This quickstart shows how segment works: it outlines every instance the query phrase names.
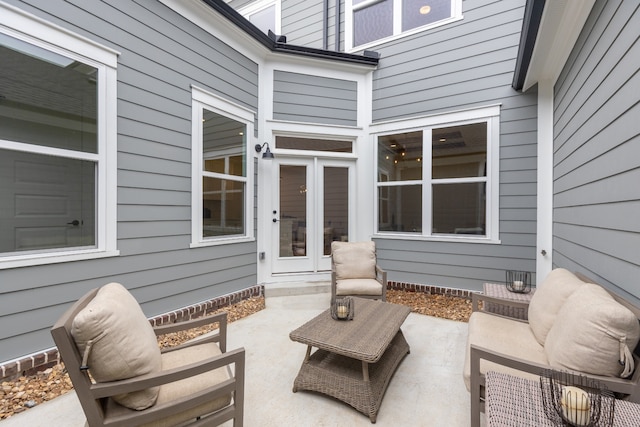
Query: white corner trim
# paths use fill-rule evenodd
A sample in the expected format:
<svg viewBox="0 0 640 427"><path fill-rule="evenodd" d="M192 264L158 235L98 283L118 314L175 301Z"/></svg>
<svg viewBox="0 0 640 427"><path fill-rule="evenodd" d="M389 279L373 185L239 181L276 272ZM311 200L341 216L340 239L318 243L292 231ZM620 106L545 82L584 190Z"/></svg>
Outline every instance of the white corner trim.
<svg viewBox="0 0 640 427"><path fill-rule="evenodd" d="M553 116L554 86L550 80L538 82L538 117L537 126L538 130L537 151L537 207L536 254L536 278L538 282L545 278L552 268L553 240Z"/></svg>

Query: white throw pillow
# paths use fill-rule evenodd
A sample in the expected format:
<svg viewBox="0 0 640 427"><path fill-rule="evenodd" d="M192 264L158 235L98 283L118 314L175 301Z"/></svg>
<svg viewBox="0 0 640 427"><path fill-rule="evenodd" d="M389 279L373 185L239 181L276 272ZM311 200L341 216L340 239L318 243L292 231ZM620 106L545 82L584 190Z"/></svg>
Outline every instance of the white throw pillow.
<svg viewBox="0 0 640 427"><path fill-rule="evenodd" d="M368 278L371 279L376 279L376 261L375 244L373 241L365 242L336 242L331 244L333 262L335 267L336 275L336 280Z"/></svg>
<svg viewBox="0 0 640 427"><path fill-rule="evenodd" d="M529 325L536 339L540 345L544 345L549 331L554 324L559 311L569 296L581 286L585 283L578 278L572 273L566 269L558 268L551 271L542 283L538 286L529 303L528 316Z"/></svg>
<svg viewBox="0 0 640 427"><path fill-rule="evenodd" d="M562 307L547 337L544 348L551 366L555 368L564 368L595 375L618 377L628 377L634 370L634 361L631 353L640 340L640 325L635 315L627 308L618 303L604 288L594 284L585 284L568 298Z"/></svg>
<svg viewBox="0 0 640 427"><path fill-rule="evenodd" d="M150 373L159 372L162 368L162 361L160 351L154 331L134 297L119 283L110 283L101 287L93 300L73 319L71 333L82 355L92 339L88 357L89 371L96 382L106 382L131 378ZM132 409L141 410L154 405L158 395L158 386L146 390L115 396L114 400L122 405Z"/></svg>

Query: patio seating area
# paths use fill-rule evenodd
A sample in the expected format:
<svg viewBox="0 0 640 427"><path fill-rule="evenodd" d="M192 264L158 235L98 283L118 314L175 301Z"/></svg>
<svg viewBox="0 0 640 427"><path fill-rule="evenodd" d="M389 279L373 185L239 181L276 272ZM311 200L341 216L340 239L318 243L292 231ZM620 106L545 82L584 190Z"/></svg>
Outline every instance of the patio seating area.
<svg viewBox="0 0 640 427"><path fill-rule="evenodd" d="M245 426L271 426L292 425L299 426L372 425L368 417L339 401L314 392L301 391L292 393L293 383L306 352L306 347L290 340L289 333L329 307L330 293L280 296L267 296L266 309L228 325L228 350L244 346L246 353ZM401 363L390 382L378 414L376 426L416 425L429 419L429 426L469 426L469 396L461 376L467 332L467 323L459 322L411 313L403 324L401 329L412 350ZM1 422L2 427L21 426L42 426L81 427L85 421L81 407L74 393L70 393Z"/></svg>

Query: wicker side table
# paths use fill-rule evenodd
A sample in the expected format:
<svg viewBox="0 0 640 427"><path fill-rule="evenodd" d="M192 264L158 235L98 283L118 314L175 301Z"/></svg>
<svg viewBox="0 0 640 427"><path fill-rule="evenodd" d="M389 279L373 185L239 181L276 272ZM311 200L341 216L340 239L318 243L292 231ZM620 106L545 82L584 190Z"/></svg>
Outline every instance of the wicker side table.
<svg viewBox="0 0 640 427"><path fill-rule="evenodd" d="M530 292L526 293L518 293L509 291L504 284L488 283L483 283L483 291L485 295L492 297L521 302L529 302L535 292L535 287L531 288ZM483 310L490 312L519 319L528 320L528 313L526 309L513 307L507 305L503 305L491 302L486 302Z"/></svg>
<svg viewBox="0 0 640 427"><path fill-rule="evenodd" d="M487 427L554 427L553 423L546 417L544 410L541 391L539 382L514 376L508 374L489 371L486 375L486 397L485 401L486 423ZM640 405L622 400L615 400L613 427L640 426Z"/></svg>

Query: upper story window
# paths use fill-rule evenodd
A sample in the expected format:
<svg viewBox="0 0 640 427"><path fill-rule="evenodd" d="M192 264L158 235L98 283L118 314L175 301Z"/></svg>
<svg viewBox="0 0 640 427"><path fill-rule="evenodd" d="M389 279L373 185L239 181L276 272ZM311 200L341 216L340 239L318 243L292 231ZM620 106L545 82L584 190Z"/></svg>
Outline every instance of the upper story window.
<svg viewBox="0 0 640 427"><path fill-rule="evenodd" d="M0 30L0 157L0 268L4 268L76 260L116 254L116 178L115 173L116 129L115 97L117 53L18 10L0 4ZM29 28L18 28L26 22L31 22Z"/></svg>
<svg viewBox="0 0 640 427"><path fill-rule="evenodd" d="M499 118L496 110L494 115L486 116L484 111L470 114L471 118L463 120L426 123L422 126L379 134L377 138L377 196L378 212L377 231L379 235L399 235L435 238L498 241L498 134Z"/></svg>
<svg viewBox="0 0 640 427"><path fill-rule="evenodd" d="M281 0L260 0L252 3L248 6L240 9L239 12L253 24L266 34L270 30L279 35L281 31Z"/></svg>
<svg viewBox="0 0 640 427"><path fill-rule="evenodd" d="M229 241L230 239L249 238L253 237L252 220L252 192L249 183L252 172L252 157L247 156L250 138L253 133L253 113L214 95L193 87L193 128L192 141L193 163L193 191L192 218L193 244L197 245Z"/></svg>
<svg viewBox="0 0 640 427"><path fill-rule="evenodd" d="M353 48L363 48L404 34L416 32L452 21L461 17L461 0L346 0L347 4L346 38L348 51Z"/></svg>

